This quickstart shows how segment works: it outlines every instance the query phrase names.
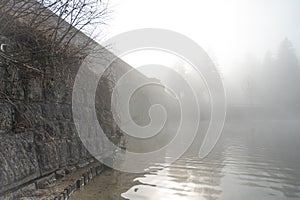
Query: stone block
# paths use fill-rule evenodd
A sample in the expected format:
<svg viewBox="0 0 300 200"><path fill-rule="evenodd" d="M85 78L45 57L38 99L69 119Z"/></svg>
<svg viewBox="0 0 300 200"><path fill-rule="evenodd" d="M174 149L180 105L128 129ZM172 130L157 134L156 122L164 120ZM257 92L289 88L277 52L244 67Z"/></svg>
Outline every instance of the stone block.
<svg viewBox="0 0 300 200"><path fill-rule="evenodd" d="M27 85L26 96L28 96L29 100L32 101L42 101L44 97L43 85L41 79L37 78L33 78L28 80Z"/></svg>
<svg viewBox="0 0 300 200"><path fill-rule="evenodd" d="M4 134L5 133L10 132L12 129L12 106L10 104L6 103L0 103L0 135Z"/></svg>
<svg viewBox="0 0 300 200"><path fill-rule="evenodd" d="M81 179L78 179L76 182L76 188L79 189L81 188L82 184Z"/></svg>
<svg viewBox="0 0 300 200"><path fill-rule="evenodd" d="M26 83L25 85L23 82L24 81L14 81L13 83L12 81L11 90L11 96L13 99L20 100L24 100L25 98Z"/></svg>
<svg viewBox="0 0 300 200"><path fill-rule="evenodd" d="M10 64L9 66L7 63L0 65L0 75L2 79L2 80L9 81L18 81L19 79L19 68L15 66Z"/></svg>
<svg viewBox="0 0 300 200"><path fill-rule="evenodd" d="M6 99L11 97L11 82L7 81L0 81L0 99L3 99L8 100Z"/></svg>
<svg viewBox="0 0 300 200"><path fill-rule="evenodd" d="M101 165L100 165L95 168L96 172L97 175L101 174L104 168L102 163Z"/></svg>
<svg viewBox="0 0 300 200"><path fill-rule="evenodd" d="M58 169L59 169L59 156L58 147L59 143L57 140L53 140L51 141L46 143L44 142L37 142L37 146L36 150L41 172L43 176L44 175L53 172Z"/></svg>
<svg viewBox="0 0 300 200"><path fill-rule="evenodd" d="M87 184L89 181L89 174L87 173L85 173L82 175L84 179L84 185L88 185Z"/></svg>
<svg viewBox="0 0 300 200"><path fill-rule="evenodd" d="M68 121L63 121L65 122L60 122L59 124L60 132L61 132L60 136L63 138L74 138L76 135L76 131L74 126L73 128L73 123L72 123Z"/></svg>
<svg viewBox="0 0 300 200"><path fill-rule="evenodd" d="M44 120L42 116L41 106L38 104L33 104L35 103L30 104L20 103L15 103L13 107L12 120L13 118L13 128L15 132L20 132L26 129L37 129L43 126Z"/></svg>
<svg viewBox="0 0 300 200"><path fill-rule="evenodd" d="M0 185L0 193L10 189L15 188L27 182L36 178L40 175L39 171L39 167L37 157L35 150L35 145L33 139L33 133L27 132L22 134L12 135L8 135L1 137L0 142L0 179L1 177Z"/></svg>
<svg viewBox="0 0 300 200"><path fill-rule="evenodd" d="M44 89L45 99L47 102L57 102L55 91L55 83L54 79L45 79L43 85L44 85Z"/></svg>
<svg viewBox="0 0 300 200"><path fill-rule="evenodd" d="M73 140L69 140L68 143L69 148L70 152L70 164L74 164L79 163L77 162L81 159L80 154L80 149L78 147L80 146L78 146L79 144L78 139L71 139Z"/></svg>
<svg viewBox="0 0 300 200"><path fill-rule="evenodd" d="M57 170L55 173L55 175L56 179L60 179L66 176L67 173L65 172L68 170L64 169L59 169L61 170Z"/></svg>
<svg viewBox="0 0 300 200"><path fill-rule="evenodd" d="M68 104L60 104L58 110L59 108L59 112L63 113L62 114L63 119L71 120L72 118L72 106Z"/></svg>
<svg viewBox="0 0 300 200"><path fill-rule="evenodd" d="M55 173L53 173L36 181L37 190L38 189L44 189L51 185L56 181L56 177Z"/></svg>
<svg viewBox="0 0 300 200"><path fill-rule="evenodd" d="M66 172L65 170L66 174L70 174L76 171L77 170L76 166L67 166L66 168Z"/></svg>
<svg viewBox="0 0 300 200"><path fill-rule="evenodd" d="M47 104L42 104L41 106L42 110L42 114L45 119L47 120L51 119L52 120L56 120L56 115L57 117L56 110L57 112L56 106L57 105L53 103L49 103Z"/></svg>
<svg viewBox="0 0 300 200"><path fill-rule="evenodd" d="M59 141L58 151L59 155L59 160L60 168L65 167L69 162L71 158L70 159L71 155L70 157L70 152L67 140L66 139L62 139L60 140Z"/></svg>
<svg viewBox="0 0 300 200"><path fill-rule="evenodd" d="M31 183L31 184L24 186L21 188L14 191L8 193L0 197L1 200L16 200L14 199L23 200L33 200L30 197L34 195L36 191L36 188L35 183Z"/></svg>
<svg viewBox="0 0 300 200"><path fill-rule="evenodd" d="M3 65L5 64L0 61L0 77L2 77L2 80L6 79L6 67Z"/></svg>
<svg viewBox="0 0 300 200"><path fill-rule="evenodd" d="M94 167L90 169L92 176L92 178L96 176L97 175L96 170L96 168Z"/></svg>
<svg viewBox="0 0 300 200"><path fill-rule="evenodd" d="M44 129L47 135L53 138L58 138L60 134L59 122L55 121L45 121L44 124Z"/></svg>

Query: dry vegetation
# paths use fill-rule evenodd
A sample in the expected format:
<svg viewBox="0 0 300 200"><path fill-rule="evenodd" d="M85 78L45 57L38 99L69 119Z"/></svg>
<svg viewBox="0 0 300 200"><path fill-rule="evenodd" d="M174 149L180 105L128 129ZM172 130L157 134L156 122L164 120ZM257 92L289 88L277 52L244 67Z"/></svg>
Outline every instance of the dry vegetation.
<svg viewBox="0 0 300 200"><path fill-rule="evenodd" d="M55 57L63 55L70 57L84 54L92 46L90 45L94 38L98 36L95 32L95 28L104 24L107 19L108 15L107 3L102 2L102 0L1 0L0 5L0 36L2 37L1 56L14 61L21 60L24 64L28 63L28 55L23 55L24 53L34 55L51 57ZM7 46L3 42L7 36L14 39L14 41L18 41L18 44ZM21 46L26 48L26 51L20 51ZM13 55L13 59L8 56ZM84 37L82 31L87 37Z"/></svg>

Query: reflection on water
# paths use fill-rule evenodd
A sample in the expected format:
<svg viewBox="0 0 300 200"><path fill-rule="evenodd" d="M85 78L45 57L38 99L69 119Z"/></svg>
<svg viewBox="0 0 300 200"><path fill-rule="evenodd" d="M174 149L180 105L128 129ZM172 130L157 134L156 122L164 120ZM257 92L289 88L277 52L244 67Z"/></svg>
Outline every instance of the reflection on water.
<svg viewBox="0 0 300 200"><path fill-rule="evenodd" d="M258 199L300 199L300 125L299 121L279 122L274 121L264 122L255 121L247 124L243 123L231 122L226 124L223 134L217 146L211 155L202 160L191 154L186 155L182 158L170 166L166 166L162 163L153 164L145 174L141 175L122 173L118 172L116 177L118 183L111 186L121 188L117 190L121 194L115 194L116 190L113 189L106 191L114 193L114 197L121 195L124 199L141 200L189 200L236 199L238 200L243 199L247 200Z"/></svg>
<svg viewBox="0 0 300 200"><path fill-rule="evenodd" d="M136 179L142 184L133 187L121 195L125 198L132 199L231 199L300 199L300 154L298 155L300 148L300 125L296 122L262 122L253 122L250 124L230 123L226 125L221 140L212 155L203 160L193 157L186 156L175 163L171 166L165 168L163 164L157 164L153 166L150 172Z"/></svg>

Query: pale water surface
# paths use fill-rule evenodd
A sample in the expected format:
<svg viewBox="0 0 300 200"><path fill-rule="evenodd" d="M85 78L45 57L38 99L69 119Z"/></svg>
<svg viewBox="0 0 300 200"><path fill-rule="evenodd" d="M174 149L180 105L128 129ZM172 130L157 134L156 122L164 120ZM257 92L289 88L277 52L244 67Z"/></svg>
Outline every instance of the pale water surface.
<svg viewBox="0 0 300 200"><path fill-rule="evenodd" d="M267 200L300 199L300 121L296 120L284 121L279 120L275 121L253 121L243 122L235 121L226 123L221 138L213 152L206 159L200 160L194 153L189 153L170 166L166 167L164 163L156 163L151 166L147 173L143 174L132 174L113 171L107 171L103 175L98 177L82 191L75 193L72 199L114 199L151 200L210 200L214 199L235 200Z"/></svg>

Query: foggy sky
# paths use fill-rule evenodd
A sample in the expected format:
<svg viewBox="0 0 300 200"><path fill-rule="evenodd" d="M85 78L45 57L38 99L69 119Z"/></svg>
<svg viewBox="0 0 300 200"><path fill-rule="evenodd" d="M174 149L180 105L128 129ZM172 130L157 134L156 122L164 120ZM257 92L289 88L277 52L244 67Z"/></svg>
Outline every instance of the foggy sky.
<svg viewBox="0 0 300 200"><path fill-rule="evenodd" d="M279 43L287 36L297 50L298 57L300 53L300 28L299 24L300 14L299 10L300 6L300 1L296 0L229 0L225 1L221 0L196 0L182 1L166 0L162 1L158 0L149 1L145 0L110 0L110 7L113 11L112 18L108 23L109 25L104 32L104 40L123 32L139 28L161 28L173 30L181 33L189 37L195 41L207 51L209 55L223 71L230 71L235 62L242 61L247 54L252 54L261 59L269 49L275 53Z"/></svg>

